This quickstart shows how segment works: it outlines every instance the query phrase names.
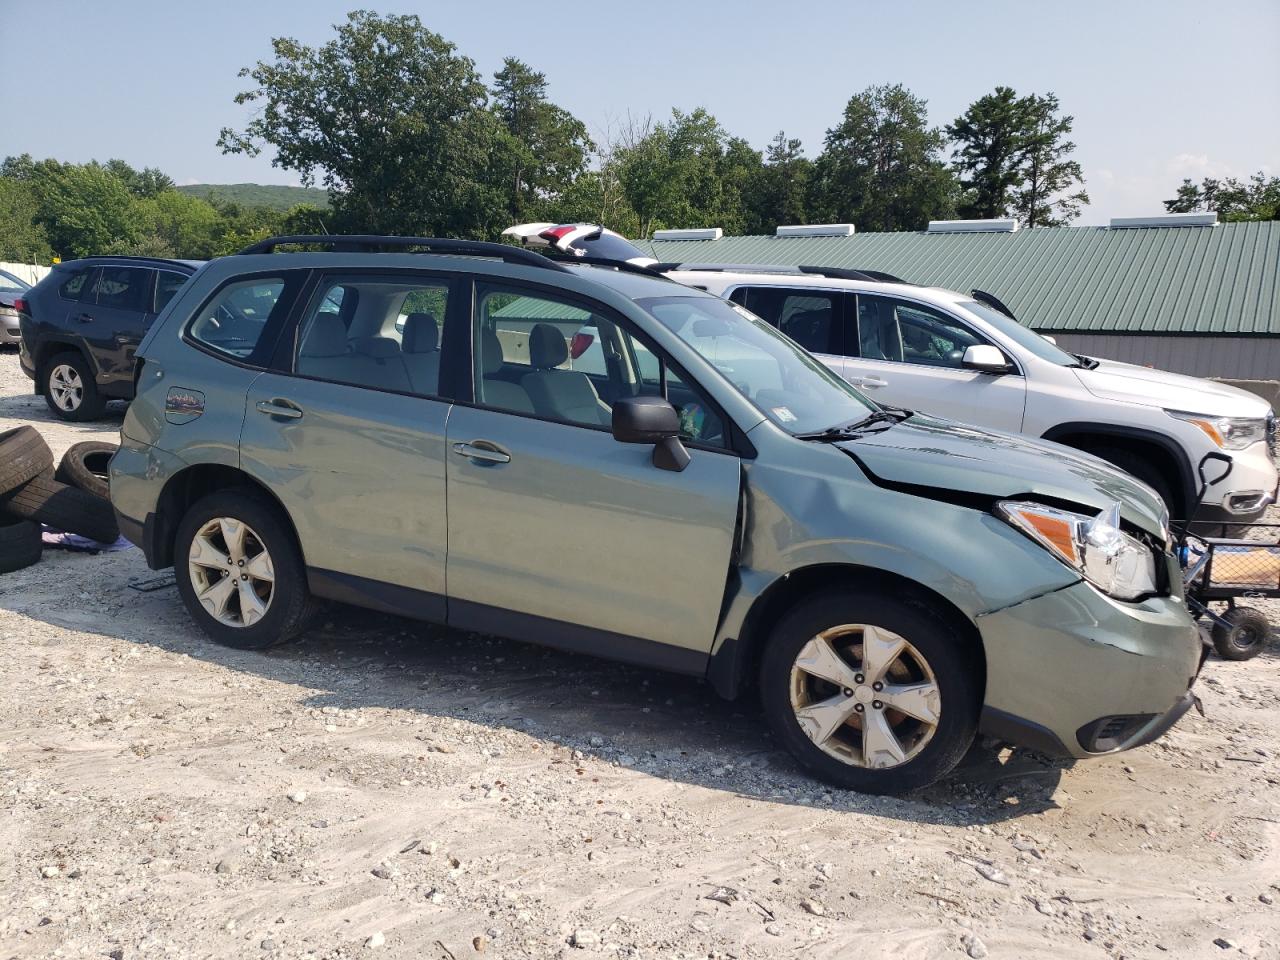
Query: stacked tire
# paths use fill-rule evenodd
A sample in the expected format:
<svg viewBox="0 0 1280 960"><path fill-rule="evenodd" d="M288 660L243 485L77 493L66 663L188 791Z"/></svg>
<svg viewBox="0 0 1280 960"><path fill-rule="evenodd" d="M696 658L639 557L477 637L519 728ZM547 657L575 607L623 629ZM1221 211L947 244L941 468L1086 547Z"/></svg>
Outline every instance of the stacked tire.
<svg viewBox="0 0 1280 960"><path fill-rule="evenodd" d="M0 432L0 573L22 569L38 561L42 551L42 524L104 543L113 543L120 535L108 497L107 465L116 445L93 441L73 445L55 467L51 451L39 433L31 427L25 426Z"/></svg>

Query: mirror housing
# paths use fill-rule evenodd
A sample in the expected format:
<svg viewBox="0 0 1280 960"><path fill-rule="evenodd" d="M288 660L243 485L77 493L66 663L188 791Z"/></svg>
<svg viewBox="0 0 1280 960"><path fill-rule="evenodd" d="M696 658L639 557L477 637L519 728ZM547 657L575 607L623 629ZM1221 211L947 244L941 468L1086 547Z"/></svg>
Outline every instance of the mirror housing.
<svg viewBox="0 0 1280 960"><path fill-rule="evenodd" d="M1009 372L1010 364L1002 352L995 346L983 344L973 344L966 349L963 356L962 363L965 368L996 374Z"/></svg>
<svg viewBox="0 0 1280 960"><path fill-rule="evenodd" d="M680 429L679 414L671 403L662 397L648 396L620 398L612 404L612 433L615 440L625 443L654 444L653 463L657 468L679 472L689 465L691 457L679 438Z"/></svg>
<svg viewBox="0 0 1280 960"><path fill-rule="evenodd" d="M1056 345L1057 342L1055 337L1047 334L1041 334L1042 338L1052 344Z"/></svg>

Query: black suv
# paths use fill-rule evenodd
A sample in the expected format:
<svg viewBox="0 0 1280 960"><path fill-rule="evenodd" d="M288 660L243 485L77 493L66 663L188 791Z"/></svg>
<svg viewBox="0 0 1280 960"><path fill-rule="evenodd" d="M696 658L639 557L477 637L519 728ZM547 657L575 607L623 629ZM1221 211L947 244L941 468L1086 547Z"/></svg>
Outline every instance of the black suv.
<svg viewBox="0 0 1280 960"><path fill-rule="evenodd" d="M134 388L134 353L147 328L201 262L144 257L98 256L61 263L18 301L21 332L20 358L23 371L32 378L54 414L65 420L80 421L98 418L109 399L132 399Z"/></svg>

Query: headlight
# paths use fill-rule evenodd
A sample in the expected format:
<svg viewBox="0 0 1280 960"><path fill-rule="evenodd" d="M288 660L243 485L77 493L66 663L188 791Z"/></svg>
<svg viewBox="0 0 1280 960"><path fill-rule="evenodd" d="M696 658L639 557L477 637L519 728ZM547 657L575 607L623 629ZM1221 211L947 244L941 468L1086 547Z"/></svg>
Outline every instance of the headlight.
<svg viewBox="0 0 1280 960"><path fill-rule="evenodd" d="M1266 420L1262 418L1242 418L1214 417L1179 411L1165 410L1170 416L1193 424L1201 430L1220 448L1231 450L1242 450L1258 442L1265 440L1267 433Z"/></svg>
<svg viewBox="0 0 1280 960"><path fill-rule="evenodd" d="M1092 517L1055 509L1031 502L1003 501L997 505L997 514L1048 550L1103 592L1118 599L1129 600L1156 592L1156 560L1151 548L1119 530L1119 504Z"/></svg>

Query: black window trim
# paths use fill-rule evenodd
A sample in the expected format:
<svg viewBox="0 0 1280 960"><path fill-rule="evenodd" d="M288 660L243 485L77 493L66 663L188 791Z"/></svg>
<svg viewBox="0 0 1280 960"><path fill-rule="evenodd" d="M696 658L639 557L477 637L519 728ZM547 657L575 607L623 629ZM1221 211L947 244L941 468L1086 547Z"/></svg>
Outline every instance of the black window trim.
<svg viewBox="0 0 1280 960"><path fill-rule="evenodd" d="M266 369L273 373L292 378L415 399L454 403L457 385L455 364L450 361L457 348L447 351L452 327L457 322L454 318L460 308L454 303L463 299L459 292L462 282L461 275L452 272L410 267L331 267L311 270L287 316ZM400 282L404 279L425 277L443 282L448 289L445 317L441 326L440 354L441 358L436 394L429 394L347 382L298 373L295 368L299 339L303 323L310 315L317 298L333 277L382 277Z"/></svg>
<svg viewBox="0 0 1280 960"><path fill-rule="evenodd" d="M262 371L271 370L270 363L276 351L276 346L296 307L297 298L305 284L311 271L306 268L294 268L281 270L260 271L229 276L218 283L187 316L182 325L181 338L184 343L215 359L244 369ZM284 311L278 321L278 328L274 334L274 342L268 343L271 338L265 325L263 334L248 357L242 358L215 348L191 334L191 327L203 311L228 286L246 282L271 279L284 281L281 300L292 298L292 302L286 302ZM291 281L297 281L297 287L291 290ZM270 316L266 324L273 323Z"/></svg>
<svg viewBox="0 0 1280 960"><path fill-rule="evenodd" d="M740 459L753 459L757 453L743 430L722 408L700 382L691 376L643 331L638 329L632 321L613 308L570 290L497 275L473 274L471 278L472 293L467 338L471 343L466 367L471 381L465 397L461 395L453 401L460 406L604 433L612 435L611 426L582 423L489 405L474 400L474 342L472 338L476 325L480 286L484 284L509 288L528 289L531 296L550 296L593 314L600 314L642 342L653 355L658 358L663 368L663 396L666 400L665 367L670 366L685 384L689 384L704 398L729 433L722 446L681 438L687 448L734 456Z"/></svg>
<svg viewBox="0 0 1280 960"><path fill-rule="evenodd" d="M950 367L916 363L906 360L894 360L875 358L865 358L861 356L860 319L860 298L864 296L880 298L891 302L899 301L937 313L972 333L981 343L995 347L1000 350L1013 369L1002 375L1026 377L1016 357L966 320L930 302L894 293L860 291L848 291L856 296L851 318L856 334L852 342L858 351L856 355L846 350L845 359L864 360L870 363L893 363L916 368L978 372L965 367Z"/></svg>

